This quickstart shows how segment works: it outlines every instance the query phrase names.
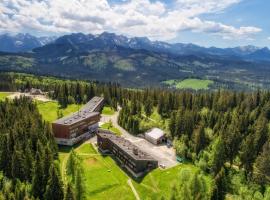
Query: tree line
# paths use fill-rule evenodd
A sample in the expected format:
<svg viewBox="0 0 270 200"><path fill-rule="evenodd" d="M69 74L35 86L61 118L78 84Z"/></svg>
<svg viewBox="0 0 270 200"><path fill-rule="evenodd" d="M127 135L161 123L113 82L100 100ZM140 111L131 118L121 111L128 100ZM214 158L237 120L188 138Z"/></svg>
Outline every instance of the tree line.
<svg viewBox="0 0 270 200"><path fill-rule="evenodd" d="M63 107L70 103L83 103L87 101L95 95L103 95L107 104L116 109L119 104L122 108L120 112L118 121L121 126L133 134L139 134L145 131L141 125L142 120L156 112L163 119L163 126L167 133L168 138L172 140L178 156L185 160L199 167L203 172L212 176L214 180L213 193L212 199L225 199L228 194L235 198L252 199L259 197L266 200L269 195L270 173L270 149L269 132L270 110L270 91L264 91L247 92L225 91L221 90L213 92L196 92L172 90L166 90L158 88L132 89L123 88L117 84L111 83L106 84L93 82L62 80L46 77L37 77L19 74L12 74L12 76L7 76L1 87L12 88L14 83L16 90L35 87L48 91L48 95L60 102ZM200 178L199 174L194 179Z"/></svg>

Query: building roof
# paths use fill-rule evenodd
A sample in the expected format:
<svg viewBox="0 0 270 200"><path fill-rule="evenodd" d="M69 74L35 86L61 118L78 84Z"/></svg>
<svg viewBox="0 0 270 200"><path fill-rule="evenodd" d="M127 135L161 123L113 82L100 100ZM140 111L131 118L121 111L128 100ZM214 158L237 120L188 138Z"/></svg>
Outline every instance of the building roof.
<svg viewBox="0 0 270 200"><path fill-rule="evenodd" d="M153 157L139 149L139 147L138 147L129 141L123 138L124 137L117 136L114 134L108 131L99 130L99 131L98 135L103 138L107 138L108 139L129 155L136 160L155 160Z"/></svg>
<svg viewBox="0 0 270 200"><path fill-rule="evenodd" d="M145 135L154 139L159 139L165 135L164 131L158 128L154 128L149 131L145 133Z"/></svg>
<svg viewBox="0 0 270 200"><path fill-rule="evenodd" d="M98 110L96 110L98 106L102 103L103 103L104 99L103 97L98 97L96 96L94 97L86 104L85 105L82 109L81 107L81 110L84 111L96 112Z"/></svg>
<svg viewBox="0 0 270 200"><path fill-rule="evenodd" d="M53 122L54 124L71 125L76 123L87 118L99 115L99 113L97 109L97 107L103 103L104 98L100 97L94 97L77 112L71 114L67 116L57 120Z"/></svg>
<svg viewBox="0 0 270 200"><path fill-rule="evenodd" d="M53 122L54 124L71 125L76 124L76 123L88 118L99 115L99 112L77 112L72 114L57 120Z"/></svg>

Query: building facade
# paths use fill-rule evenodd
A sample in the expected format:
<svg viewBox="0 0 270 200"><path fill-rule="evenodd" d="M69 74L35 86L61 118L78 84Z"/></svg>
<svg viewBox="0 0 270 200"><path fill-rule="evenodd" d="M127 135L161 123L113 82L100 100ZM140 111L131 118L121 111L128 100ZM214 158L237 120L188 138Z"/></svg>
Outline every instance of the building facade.
<svg viewBox="0 0 270 200"><path fill-rule="evenodd" d="M153 169L158 167L158 161L146 153L141 150L136 146L129 141L124 139L124 138L117 136L107 131L100 130L97 134L97 142L99 149L102 153L109 153L113 154L122 167L126 169L133 177L137 178L142 176L149 171Z"/></svg>
<svg viewBox="0 0 270 200"><path fill-rule="evenodd" d="M100 113L97 111L100 111L103 105L104 99L101 97L95 97L89 101L86 105L77 112L72 114L68 116L57 120L52 123L52 128L55 139L57 143L57 144L71 146L81 141L90 138L93 133L97 131L98 127L98 123L100 120Z"/></svg>

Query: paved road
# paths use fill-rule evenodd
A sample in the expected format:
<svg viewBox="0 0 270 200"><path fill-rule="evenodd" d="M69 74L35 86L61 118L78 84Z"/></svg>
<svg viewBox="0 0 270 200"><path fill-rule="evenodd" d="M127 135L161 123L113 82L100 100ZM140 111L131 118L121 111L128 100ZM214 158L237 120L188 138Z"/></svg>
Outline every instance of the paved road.
<svg viewBox="0 0 270 200"><path fill-rule="evenodd" d="M168 149L166 145L161 145L157 146L145 140L145 139L134 136L128 132L120 126L119 125L117 121L119 115L119 111L116 111L114 115L110 116L104 115L102 115L101 122L105 123L110 121L111 120L114 126L121 131L123 137L139 147L141 149L149 154L153 157L158 160L159 164L163 164L167 168L177 165L175 151L173 148L169 148Z"/></svg>

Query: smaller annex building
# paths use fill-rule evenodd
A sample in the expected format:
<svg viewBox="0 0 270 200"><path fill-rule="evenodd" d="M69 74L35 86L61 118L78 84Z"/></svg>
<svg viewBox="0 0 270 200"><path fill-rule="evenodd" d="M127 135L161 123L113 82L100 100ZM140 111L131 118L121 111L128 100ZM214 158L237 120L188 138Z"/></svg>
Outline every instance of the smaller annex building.
<svg viewBox="0 0 270 200"><path fill-rule="evenodd" d="M104 98L100 97L94 97L83 107L77 112L70 115L57 120L52 123L52 128L55 139L57 143L57 144L71 146L81 141L90 137L92 133L97 131L98 127L98 123L100 120L100 114L99 112L103 106Z"/></svg>
<svg viewBox="0 0 270 200"><path fill-rule="evenodd" d="M137 178L142 176L149 171L153 169L158 167L158 161L146 153L141 150L135 145L133 144L129 141L119 136L117 136L109 131L101 130L99 130L97 134L97 142L99 150L103 153L110 153L114 155L117 160L121 165L121 167L125 168L133 177Z"/></svg>
<svg viewBox="0 0 270 200"><path fill-rule="evenodd" d="M145 139L150 142L156 145L160 144L164 142L165 142L166 139L164 131L158 128L154 128L145 133Z"/></svg>

